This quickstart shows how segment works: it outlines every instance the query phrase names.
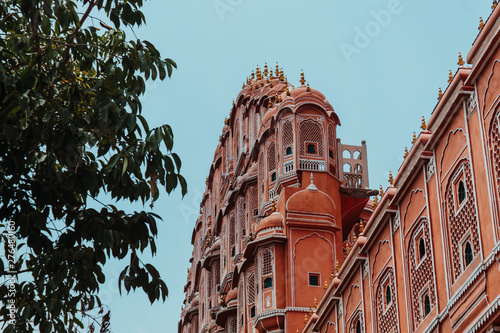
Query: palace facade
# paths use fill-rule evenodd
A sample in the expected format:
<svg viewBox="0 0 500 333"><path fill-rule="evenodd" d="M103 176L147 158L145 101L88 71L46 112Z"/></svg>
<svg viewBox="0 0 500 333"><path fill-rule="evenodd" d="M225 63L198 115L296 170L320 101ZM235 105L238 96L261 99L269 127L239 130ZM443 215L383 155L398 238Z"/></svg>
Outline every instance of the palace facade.
<svg viewBox="0 0 500 333"><path fill-rule="evenodd" d="M365 332L500 332L500 11L495 1L490 19L480 25L480 31L465 62L460 54L457 72L450 74L449 83L427 123L422 119L422 132L414 135L413 146L406 152L404 161L386 189L369 190L366 145L347 145L335 136L340 119L322 93L307 86L302 74L300 87L293 87L285 78L282 70L257 69L243 86L225 123L210 171L198 218L192 236L193 252L185 290L186 295L178 328L179 333L218 332L360 333Z"/></svg>

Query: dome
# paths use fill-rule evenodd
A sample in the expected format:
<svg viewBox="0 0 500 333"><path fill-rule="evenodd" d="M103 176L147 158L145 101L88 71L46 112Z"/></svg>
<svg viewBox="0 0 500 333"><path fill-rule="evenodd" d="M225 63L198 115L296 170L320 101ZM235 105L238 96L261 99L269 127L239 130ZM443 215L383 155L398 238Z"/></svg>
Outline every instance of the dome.
<svg viewBox="0 0 500 333"><path fill-rule="evenodd" d="M327 194L317 189L313 182L306 188L292 195L289 199L287 203L287 211L297 211L304 212L329 214L332 215L336 209L335 203L333 201Z"/></svg>
<svg viewBox="0 0 500 333"><path fill-rule="evenodd" d="M261 220L256 229L256 234L257 234L261 231L269 228L278 227L283 227L283 217L281 213L277 212L273 212L273 213L262 220Z"/></svg>

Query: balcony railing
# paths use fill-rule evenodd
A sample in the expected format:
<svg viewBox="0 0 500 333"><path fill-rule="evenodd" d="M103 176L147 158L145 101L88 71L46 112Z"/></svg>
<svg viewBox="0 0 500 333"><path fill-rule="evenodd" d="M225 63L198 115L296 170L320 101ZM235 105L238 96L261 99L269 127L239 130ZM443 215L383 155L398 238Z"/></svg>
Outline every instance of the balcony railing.
<svg viewBox="0 0 500 333"><path fill-rule="evenodd" d="M326 170L325 169L325 162L321 160L312 160L300 159L299 162L299 168L303 170L322 171Z"/></svg>
<svg viewBox="0 0 500 333"><path fill-rule="evenodd" d="M284 162L283 166L284 172L285 173L287 173L294 170L294 162L295 161L292 160Z"/></svg>

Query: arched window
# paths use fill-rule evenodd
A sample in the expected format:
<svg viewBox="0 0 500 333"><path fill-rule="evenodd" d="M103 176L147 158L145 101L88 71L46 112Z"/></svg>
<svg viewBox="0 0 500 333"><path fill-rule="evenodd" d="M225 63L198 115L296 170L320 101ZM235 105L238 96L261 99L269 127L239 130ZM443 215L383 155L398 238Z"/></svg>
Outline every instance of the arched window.
<svg viewBox="0 0 500 333"><path fill-rule="evenodd" d="M460 205L466 198L466 190L464 184L464 183L461 179L458 185L458 201Z"/></svg>
<svg viewBox="0 0 500 333"><path fill-rule="evenodd" d="M466 267L470 265L473 259L473 254L472 247L469 241L467 241L465 245L464 253L465 265Z"/></svg>
<svg viewBox="0 0 500 333"><path fill-rule="evenodd" d="M288 156L293 154L292 148L294 140L293 135L293 128L291 120L287 120L284 124L282 128L282 143L283 147L285 150L285 156Z"/></svg>
<svg viewBox="0 0 500 333"><path fill-rule="evenodd" d="M421 259L425 256L426 252L425 242L422 236L419 241L419 259Z"/></svg>
<svg viewBox="0 0 500 333"><path fill-rule="evenodd" d="M292 147L286 147L285 151L285 155L287 156L292 155Z"/></svg>
<svg viewBox="0 0 500 333"><path fill-rule="evenodd" d="M310 154L316 154L316 145L314 144L307 144L307 153Z"/></svg>
<svg viewBox="0 0 500 333"><path fill-rule="evenodd" d="M250 305L254 304L255 302L255 275L252 273L249 278L248 280L247 291L247 304Z"/></svg>
<svg viewBox="0 0 500 333"><path fill-rule="evenodd" d="M254 318L255 316L255 306L252 306L250 309L250 318Z"/></svg>
<svg viewBox="0 0 500 333"><path fill-rule="evenodd" d="M431 309L430 298L428 294L425 294L424 297L424 303L423 301L424 309L424 316L426 316L430 313Z"/></svg>
<svg viewBox="0 0 500 333"><path fill-rule="evenodd" d="M386 293L385 291L386 299L386 305L389 305L391 303L392 299L392 292L389 284L388 286L387 284L386 289Z"/></svg>

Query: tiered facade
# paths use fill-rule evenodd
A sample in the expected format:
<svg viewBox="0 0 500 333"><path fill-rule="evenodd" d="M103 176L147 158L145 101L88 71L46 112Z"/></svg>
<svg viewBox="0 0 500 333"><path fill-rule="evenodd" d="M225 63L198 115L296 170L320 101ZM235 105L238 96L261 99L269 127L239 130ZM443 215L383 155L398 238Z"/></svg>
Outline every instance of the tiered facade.
<svg viewBox="0 0 500 333"><path fill-rule="evenodd" d="M428 121L422 128L390 186L372 200L377 191L368 190L366 147L364 142L359 146L345 145L335 136L339 118L321 93L302 84L296 88L289 84L281 71L258 70L246 83L235 101L216 150L192 239L194 249L185 289L186 295L178 333L219 332L319 332L323 333L402 332L500 332L500 8L496 8L481 30L466 59L469 66L460 60L458 68Z"/></svg>

